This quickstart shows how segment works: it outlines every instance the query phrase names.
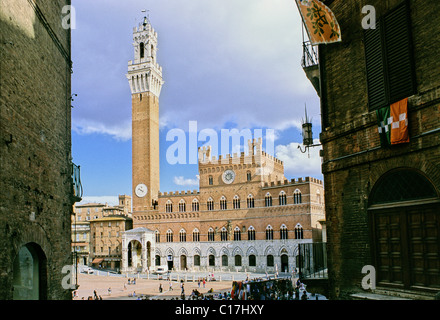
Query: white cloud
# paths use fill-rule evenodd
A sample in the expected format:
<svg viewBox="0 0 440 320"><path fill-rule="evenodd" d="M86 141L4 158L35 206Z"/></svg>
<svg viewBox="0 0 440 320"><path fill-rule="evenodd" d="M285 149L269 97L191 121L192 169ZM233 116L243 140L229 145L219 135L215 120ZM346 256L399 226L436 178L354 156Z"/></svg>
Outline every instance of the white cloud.
<svg viewBox="0 0 440 320"><path fill-rule="evenodd" d="M199 184L199 177L197 174L196 179L191 179L187 178L186 180L183 176L175 176L173 180L173 181L176 185L183 186L198 186Z"/></svg>
<svg viewBox="0 0 440 320"><path fill-rule="evenodd" d="M132 134L131 125L131 121L126 121L115 125L111 125L96 121L83 119L84 120L80 120L72 121L72 130L81 135L93 134L98 133L112 136L115 140L120 141L126 141L131 139Z"/></svg>
<svg viewBox="0 0 440 320"><path fill-rule="evenodd" d="M301 143L293 142L287 145L280 145L276 146L275 151L276 157L284 162L284 167L286 176L301 177L311 176L320 179L322 178L321 165L321 158L318 152L323 148L319 146L317 147L309 148L309 152L302 153L298 147L299 145L304 151L304 147ZM313 144L319 144L319 140L315 139Z"/></svg>
<svg viewBox="0 0 440 320"><path fill-rule="evenodd" d="M160 99L160 129L180 128L184 130L192 119L198 121L201 128L228 128L232 122L238 129L266 127L282 131L291 127L300 127L305 102L310 115L319 115L319 99L300 65L302 52L301 21L297 8L293 0L245 0L235 1L213 0L193 0L184 3L180 0L150 2L150 20L158 35L158 62L163 68L164 85ZM142 19L140 9L144 8L144 1L132 0L129 5L107 0L97 0L92 2L78 3L78 27L74 32L73 50L75 63L74 92L79 94L74 104L73 125L76 131L84 134L93 133L109 134L116 139L125 140L131 138L131 131L126 121L131 121L131 102L129 88L125 75L127 68L127 61L132 59L131 32L133 26Z"/></svg>

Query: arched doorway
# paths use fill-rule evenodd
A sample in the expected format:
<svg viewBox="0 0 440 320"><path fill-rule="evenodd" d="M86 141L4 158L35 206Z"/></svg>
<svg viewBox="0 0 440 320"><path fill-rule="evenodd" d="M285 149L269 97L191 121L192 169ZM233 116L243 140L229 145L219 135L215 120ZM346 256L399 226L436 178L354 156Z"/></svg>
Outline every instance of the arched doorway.
<svg viewBox="0 0 440 320"><path fill-rule="evenodd" d="M288 263L288 255L286 254L282 254L281 257L281 272L289 272Z"/></svg>
<svg viewBox="0 0 440 320"><path fill-rule="evenodd" d="M187 268L187 256L183 254L180 257L180 269L182 270L186 270Z"/></svg>
<svg viewBox="0 0 440 320"><path fill-rule="evenodd" d="M209 266L213 266L211 267L215 266L215 256L211 254L211 255L208 256L208 262Z"/></svg>
<svg viewBox="0 0 440 320"><path fill-rule="evenodd" d="M46 257L40 246L34 243L29 243L21 247L13 262L13 300L45 300L47 297L47 266Z"/></svg>
<svg viewBox="0 0 440 320"><path fill-rule="evenodd" d="M173 261L173 256L172 254L168 254L167 257L167 262L168 270L172 270L174 266Z"/></svg>
<svg viewBox="0 0 440 320"><path fill-rule="evenodd" d="M133 240L129 242L128 249L128 267L130 268L141 269L142 267L142 261L141 256L142 258L142 246L140 242L136 240Z"/></svg>
<svg viewBox="0 0 440 320"><path fill-rule="evenodd" d="M440 201L438 193L432 183L421 173L415 170L405 168L391 171L382 176L374 186L370 195L368 212L372 247L372 255L376 271L377 285L390 286L406 289L440 289Z"/></svg>

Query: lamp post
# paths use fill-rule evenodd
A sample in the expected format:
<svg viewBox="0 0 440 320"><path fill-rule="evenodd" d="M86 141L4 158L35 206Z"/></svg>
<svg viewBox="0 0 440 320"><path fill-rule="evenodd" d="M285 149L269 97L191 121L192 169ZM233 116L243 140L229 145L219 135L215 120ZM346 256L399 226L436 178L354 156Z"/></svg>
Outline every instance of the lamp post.
<svg viewBox="0 0 440 320"><path fill-rule="evenodd" d="M303 120L302 129L303 140L303 144L305 148L304 152L299 144L298 147L302 153L308 152L308 156L310 159L309 148L312 147L319 146L322 144L313 144L313 136L311 119L308 119L306 107L305 110L305 119Z"/></svg>

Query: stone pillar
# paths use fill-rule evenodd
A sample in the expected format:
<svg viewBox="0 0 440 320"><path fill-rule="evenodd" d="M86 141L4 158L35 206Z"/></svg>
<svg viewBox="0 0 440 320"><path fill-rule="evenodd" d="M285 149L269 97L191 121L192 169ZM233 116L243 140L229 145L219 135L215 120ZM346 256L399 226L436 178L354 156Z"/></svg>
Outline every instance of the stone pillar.
<svg viewBox="0 0 440 320"><path fill-rule="evenodd" d="M128 272L128 246L126 236L124 233L122 236L122 255L121 268L121 272L124 273Z"/></svg>
<svg viewBox="0 0 440 320"><path fill-rule="evenodd" d="M147 246L146 235L144 232L141 237L141 272L145 272L146 269L148 264L147 263Z"/></svg>

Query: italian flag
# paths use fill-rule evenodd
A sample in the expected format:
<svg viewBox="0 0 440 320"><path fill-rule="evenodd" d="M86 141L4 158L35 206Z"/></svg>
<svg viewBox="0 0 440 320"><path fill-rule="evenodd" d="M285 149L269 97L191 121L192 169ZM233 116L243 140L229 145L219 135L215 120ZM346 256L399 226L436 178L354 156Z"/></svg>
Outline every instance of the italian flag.
<svg viewBox="0 0 440 320"><path fill-rule="evenodd" d="M400 144L409 142L408 127L408 115L407 111L408 97L402 100L392 104L389 106L376 110L377 117L378 121L378 131L380 136L381 146L386 146Z"/></svg>

